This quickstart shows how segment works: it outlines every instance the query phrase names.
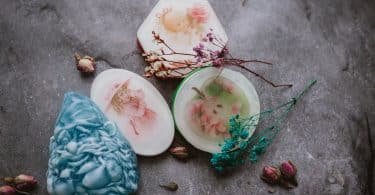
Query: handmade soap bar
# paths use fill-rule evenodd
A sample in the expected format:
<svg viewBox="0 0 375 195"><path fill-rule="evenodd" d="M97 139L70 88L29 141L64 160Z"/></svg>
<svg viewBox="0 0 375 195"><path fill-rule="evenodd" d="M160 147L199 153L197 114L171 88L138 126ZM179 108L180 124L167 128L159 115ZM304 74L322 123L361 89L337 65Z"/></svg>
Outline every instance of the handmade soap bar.
<svg viewBox="0 0 375 195"><path fill-rule="evenodd" d="M219 143L222 143L224 139L229 136L228 128L229 124L229 118L234 115L246 116L251 115L258 114L260 110L258 95L250 81L245 77L241 73L227 69L220 69L212 67L207 67L199 70L186 78L178 88L173 103L173 111L177 128L185 138L188 141L195 147L204 151L214 153L220 151ZM253 133L254 129L249 129L249 136Z"/></svg>
<svg viewBox="0 0 375 195"><path fill-rule="evenodd" d="M139 28L137 34L138 41L145 55L162 56L164 60L150 60L149 56L147 60L154 69L160 66L171 68L184 66L187 63L196 66L198 62L194 54L193 48L200 44L206 44L206 48L213 51L222 50L228 40L226 33L215 13L213 9L207 0L160 0ZM213 34L218 38L212 42L207 40L205 43L201 41L208 33ZM159 74L155 74L155 76L162 77L170 77L179 76L178 72L171 71L169 75ZM180 72L188 73L191 69L179 69Z"/></svg>
<svg viewBox="0 0 375 195"><path fill-rule="evenodd" d="M89 194L128 194L136 191L139 176L138 175L136 156L128 142L119 132L115 123L108 120L97 106L89 98L75 93L71 92L66 94L64 100L61 111L56 122L54 133L50 140L50 157L48 165L47 180L47 189L49 194L56 195Z"/></svg>
<svg viewBox="0 0 375 195"><path fill-rule="evenodd" d="M165 151L169 147L173 140L175 128L172 115L168 105L160 93L151 83L135 73L121 69L109 69L99 74L95 79L91 88L91 98L99 107L110 120L116 122L122 134L128 139L136 154L147 156L151 156L159 154Z"/></svg>

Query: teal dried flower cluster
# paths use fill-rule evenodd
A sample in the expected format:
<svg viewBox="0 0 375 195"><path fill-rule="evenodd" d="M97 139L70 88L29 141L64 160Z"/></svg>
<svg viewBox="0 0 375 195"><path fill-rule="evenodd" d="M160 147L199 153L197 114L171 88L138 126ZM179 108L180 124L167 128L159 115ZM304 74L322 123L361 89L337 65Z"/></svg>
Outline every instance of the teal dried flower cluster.
<svg viewBox="0 0 375 195"><path fill-rule="evenodd" d="M236 167L243 164L248 160L253 163L257 162L259 156L263 154L276 136L280 130L282 124L288 115L290 111L292 111L296 104L300 99L318 80L312 80L301 93L287 102L274 108L268 109L258 114L248 117L242 118L238 115L232 116L229 122L229 130L230 138L224 139L224 143L221 146L221 152L213 155L210 161L213 167L219 172ZM249 136L249 132L254 130L257 126L258 122L261 123L268 119L273 121L264 128L259 130L253 136Z"/></svg>

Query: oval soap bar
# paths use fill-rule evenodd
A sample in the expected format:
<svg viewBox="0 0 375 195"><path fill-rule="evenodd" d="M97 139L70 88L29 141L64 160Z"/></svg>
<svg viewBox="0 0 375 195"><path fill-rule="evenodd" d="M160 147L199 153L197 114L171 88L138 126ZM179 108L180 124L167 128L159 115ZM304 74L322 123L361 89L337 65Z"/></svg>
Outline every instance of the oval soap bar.
<svg viewBox="0 0 375 195"><path fill-rule="evenodd" d="M208 67L197 70L189 76L185 78L176 91L173 101L173 110L175 121L177 128L184 137L189 142L195 147L206 152L215 153L221 151L219 144L223 142L224 138L229 137L229 118L234 115L247 116L257 114L260 112L259 98L255 89L251 82L239 72L228 69L220 69L212 67ZM249 129L249 135L251 135L255 129Z"/></svg>
<svg viewBox="0 0 375 195"><path fill-rule="evenodd" d="M115 123L108 120L97 106L88 98L79 94L70 92L65 95L64 101L54 129L54 134L50 140L50 157L48 165L47 180L47 189L49 194L56 195L91 194L128 194L136 192L139 177L136 156L128 142L119 131Z"/></svg>
<svg viewBox="0 0 375 195"><path fill-rule="evenodd" d="M99 74L95 79L92 85L91 92L91 98L101 109L110 120L116 122L120 129L122 134L128 139L134 150L138 155L151 156L159 154L163 152L169 147L173 140L174 134L174 124L172 115L167 103L163 97L153 85L142 77L132 72L121 69L110 69Z"/></svg>

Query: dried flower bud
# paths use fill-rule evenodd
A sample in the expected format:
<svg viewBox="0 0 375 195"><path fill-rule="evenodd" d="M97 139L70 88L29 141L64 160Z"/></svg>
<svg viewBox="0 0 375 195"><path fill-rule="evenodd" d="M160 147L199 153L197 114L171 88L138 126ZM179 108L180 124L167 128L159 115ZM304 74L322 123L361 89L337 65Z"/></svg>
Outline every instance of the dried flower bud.
<svg viewBox="0 0 375 195"><path fill-rule="evenodd" d="M95 72L96 68L95 62L94 58L93 58L89 56L84 56L82 59L81 57L77 52L74 56L76 60L76 66L79 71L83 73L91 73Z"/></svg>
<svg viewBox="0 0 375 195"><path fill-rule="evenodd" d="M277 167L269 166L265 166L263 169L262 176L261 174L261 179L270 184L275 184L279 182L281 177L281 173L279 169Z"/></svg>
<svg viewBox="0 0 375 195"><path fill-rule="evenodd" d="M213 66L219 66L219 67L223 65L224 63L224 59L222 58L216 58L218 59L214 59L213 62Z"/></svg>
<svg viewBox="0 0 375 195"><path fill-rule="evenodd" d="M17 194L15 189L10 186L1 186L0 189L0 195L15 195Z"/></svg>
<svg viewBox="0 0 375 195"><path fill-rule="evenodd" d="M188 149L186 147L178 146L179 147L174 147L169 150L170 154L174 157L178 159L183 159L183 160L188 158L189 156Z"/></svg>
<svg viewBox="0 0 375 195"><path fill-rule="evenodd" d="M282 162L280 166L280 170L284 178L290 181L294 185L298 185L298 184L296 180L297 169L295 165L289 160L287 161Z"/></svg>
<svg viewBox="0 0 375 195"><path fill-rule="evenodd" d="M286 178L290 178L295 177L296 173L297 173L297 169L295 165L290 161L285 161L281 163L280 170L284 177Z"/></svg>
<svg viewBox="0 0 375 195"><path fill-rule="evenodd" d="M162 185L164 184L160 184L158 185L168 190L172 191L176 191L178 189L178 185L174 182L171 182L167 184Z"/></svg>
<svg viewBox="0 0 375 195"><path fill-rule="evenodd" d="M16 187L16 189L23 191L30 191L34 189L37 185L37 183L36 179L32 176L27 175L23 174L21 174L14 178L14 183Z"/></svg>
<svg viewBox="0 0 375 195"><path fill-rule="evenodd" d="M14 178L10 177L4 177L3 179L4 183L10 185L14 183Z"/></svg>

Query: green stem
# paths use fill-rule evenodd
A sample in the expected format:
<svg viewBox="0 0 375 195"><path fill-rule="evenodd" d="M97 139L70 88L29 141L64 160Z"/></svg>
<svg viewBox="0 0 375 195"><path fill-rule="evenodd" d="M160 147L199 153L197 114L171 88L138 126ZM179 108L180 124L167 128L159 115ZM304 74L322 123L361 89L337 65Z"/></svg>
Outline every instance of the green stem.
<svg viewBox="0 0 375 195"><path fill-rule="evenodd" d="M317 80L315 79L311 81L305 88L296 98L298 101L311 87L317 83Z"/></svg>

